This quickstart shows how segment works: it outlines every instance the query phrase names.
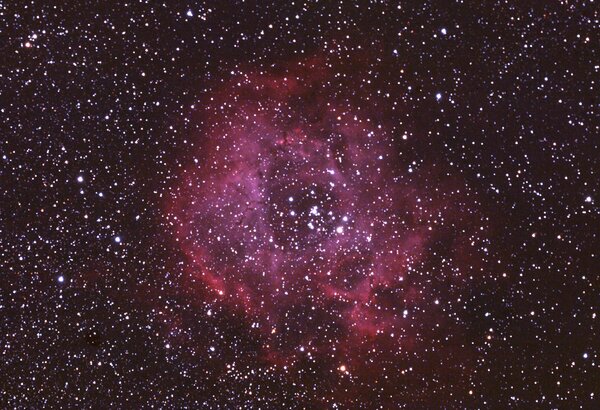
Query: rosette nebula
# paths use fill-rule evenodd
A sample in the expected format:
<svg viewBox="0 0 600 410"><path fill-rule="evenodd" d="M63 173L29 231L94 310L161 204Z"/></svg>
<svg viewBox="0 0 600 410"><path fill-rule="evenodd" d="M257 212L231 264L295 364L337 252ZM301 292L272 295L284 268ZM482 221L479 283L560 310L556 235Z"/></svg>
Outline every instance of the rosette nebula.
<svg viewBox="0 0 600 410"><path fill-rule="evenodd" d="M423 307L434 303L436 289L442 281L460 287L461 278L477 265L469 256L468 244L479 221L475 205L457 179L433 161L410 162L401 149L410 150L426 141L408 142L415 132L393 123L396 107L387 107L368 84L354 83L355 77L323 58L310 58L269 71L250 71L235 76L202 103L197 116L200 130L195 138L199 158L185 170L181 184L174 192L169 214L178 243L188 259L186 281L192 289L209 288L224 306L243 310L249 323L269 342L270 353L285 356L306 345L328 350L336 343L342 351L357 342L363 344L383 340L404 349L412 349L416 338L423 336L409 320L418 312L424 318L434 314Z"/></svg>

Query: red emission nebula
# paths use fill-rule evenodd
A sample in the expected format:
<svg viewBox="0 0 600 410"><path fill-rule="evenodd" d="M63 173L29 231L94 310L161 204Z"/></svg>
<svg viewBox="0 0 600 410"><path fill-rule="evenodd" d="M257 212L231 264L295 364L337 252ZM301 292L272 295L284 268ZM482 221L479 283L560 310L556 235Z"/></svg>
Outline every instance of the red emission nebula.
<svg viewBox="0 0 600 410"><path fill-rule="evenodd" d="M475 195L450 169L435 158L415 160L409 155L421 144L428 144L427 137L419 137L400 107L387 107L384 96L373 86L360 80L369 67L339 67L324 58L314 57L269 71L249 70L236 75L208 97L197 114L200 131L193 137L197 160L187 166L168 202L168 217L178 245L187 258L184 286L225 308L242 313L251 329L263 340L265 360L288 361L308 352L314 356L326 352L342 370L361 368L361 351L382 347L388 352L413 351L428 338L441 337L429 329L456 326L444 311L456 287L468 286L482 267L472 245L484 223Z"/></svg>

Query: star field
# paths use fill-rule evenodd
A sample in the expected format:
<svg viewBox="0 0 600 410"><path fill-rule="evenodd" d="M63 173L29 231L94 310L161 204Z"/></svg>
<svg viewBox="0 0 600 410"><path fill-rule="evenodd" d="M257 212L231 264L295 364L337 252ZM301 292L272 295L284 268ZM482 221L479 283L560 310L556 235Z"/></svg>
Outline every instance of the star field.
<svg viewBox="0 0 600 410"><path fill-rule="evenodd" d="M0 188L0 408L597 408L600 391L599 292L600 215L598 5L593 1L523 4L519 2L253 2L33 2L0 4L3 40L0 70Z"/></svg>

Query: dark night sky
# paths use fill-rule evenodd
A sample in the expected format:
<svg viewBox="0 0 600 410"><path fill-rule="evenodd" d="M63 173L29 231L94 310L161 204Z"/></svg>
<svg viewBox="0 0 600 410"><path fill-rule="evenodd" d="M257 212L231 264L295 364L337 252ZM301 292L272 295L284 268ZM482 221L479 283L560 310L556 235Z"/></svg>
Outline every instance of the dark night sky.
<svg viewBox="0 0 600 410"><path fill-rule="evenodd" d="M1 2L0 125L0 408L596 408L600 394L599 289L600 218L598 5L591 1L533 2L250 1L184 2Z"/></svg>

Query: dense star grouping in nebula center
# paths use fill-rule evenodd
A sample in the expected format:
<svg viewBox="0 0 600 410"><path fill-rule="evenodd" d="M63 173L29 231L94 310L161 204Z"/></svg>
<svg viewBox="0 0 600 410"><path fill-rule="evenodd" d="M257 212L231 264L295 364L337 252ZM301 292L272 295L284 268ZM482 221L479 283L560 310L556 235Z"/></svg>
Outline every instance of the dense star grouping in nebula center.
<svg viewBox="0 0 600 410"><path fill-rule="evenodd" d="M419 335L408 317L423 317L435 298L434 284L444 280L459 286L465 276L479 275L474 247L481 240L475 228L487 230L487 218L480 217L476 201L467 194L468 187L456 179L443 164L432 160L416 169L404 166L399 158L409 131L393 125L391 112L369 87L353 85L360 70L355 63L352 73L337 74L344 72L322 56L285 64L277 73L244 73L235 77L209 98L199 114L204 124L197 137L200 162L196 161L186 169L168 205L168 219L174 228L177 242L188 258L189 265L185 279L191 286L206 285L222 298L222 303L241 308L262 332L275 340L267 346L288 355L305 345L330 353L338 349L349 356L350 340L367 348L379 339L387 341L389 349L411 349Z"/></svg>

